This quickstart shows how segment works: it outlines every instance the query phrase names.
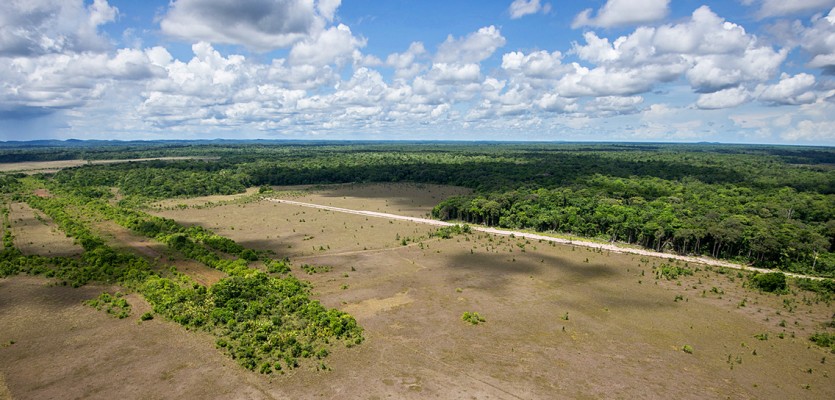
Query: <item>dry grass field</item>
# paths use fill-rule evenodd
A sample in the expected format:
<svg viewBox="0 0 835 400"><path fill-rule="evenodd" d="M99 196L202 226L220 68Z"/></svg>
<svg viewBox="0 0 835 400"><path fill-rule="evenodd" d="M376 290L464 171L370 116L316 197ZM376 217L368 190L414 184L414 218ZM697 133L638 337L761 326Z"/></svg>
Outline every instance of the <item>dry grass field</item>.
<svg viewBox="0 0 835 400"><path fill-rule="evenodd" d="M74 243L73 239L66 236L47 215L33 209L25 203L19 202L10 203L9 219L12 225L12 233L15 238L15 245L23 254L30 255L57 256L70 256L82 254L83 250L80 246Z"/></svg>
<svg viewBox="0 0 835 400"><path fill-rule="evenodd" d="M831 321L835 308L806 292L783 295L762 293L744 287L745 279L732 272L689 265L695 275L656 279L654 268L667 261L477 233L445 239L427 238L433 227L262 201L218 206L165 209L154 213L188 224L199 224L245 245L290 257L295 275L312 283L315 297L327 306L351 312L365 329L366 342L350 349L337 345L325 361L330 371L316 371L311 361L284 375L265 376L243 370L213 347L211 338L159 319L138 323L138 317L149 306L132 294L133 316L122 321L80 304L108 288L45 287L43 280L21 276L0 281L0 372L14 398L169 398L174 397L375 399L398 398L558 399L595 398L680 398L684 399L835 398L835 355L811 344L807 337ZM399 185L342 185L306 191L278 189L300 201L422 217L443 196L461 189ZM331 270L308 274L299 267L304 263L330 266ZM464 312L478 312L486 321L476 325L461 320Z"/></svg>
<svg viewBox="0 0 835 400"><path fill-rule="evenodd" d="M53 173L65 168L70 168L83 165L108 164L157 160L178 160L201 159L216 159L212 157L156 157L152 158L126 159L122 160L117 159L111 160L70 160L48 161L35 161L8 163L0 163L0 172L5 173L22 173L26 174L47 173Z"/></svg>

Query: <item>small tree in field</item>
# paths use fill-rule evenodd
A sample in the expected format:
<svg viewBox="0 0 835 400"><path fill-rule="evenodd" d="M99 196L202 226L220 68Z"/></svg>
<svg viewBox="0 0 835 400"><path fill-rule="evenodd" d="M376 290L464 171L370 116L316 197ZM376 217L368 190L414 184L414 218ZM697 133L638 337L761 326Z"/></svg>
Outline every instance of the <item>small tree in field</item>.
<svg viewBox="0 0 835 400"><path fill-rule="evenodd" d="M787 289L786 279L785 274L778 272L771 273L767 273L754 275L751 279L751 281L755 287L767 292L781 292Z"/></svg>

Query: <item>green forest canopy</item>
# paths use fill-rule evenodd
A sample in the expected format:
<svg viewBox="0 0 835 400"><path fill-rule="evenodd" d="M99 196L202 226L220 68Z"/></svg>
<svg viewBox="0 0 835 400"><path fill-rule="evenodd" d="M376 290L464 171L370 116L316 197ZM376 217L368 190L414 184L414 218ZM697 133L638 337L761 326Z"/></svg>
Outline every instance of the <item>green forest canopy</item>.
<svg viewBox="0 0 835 400"><path fill-rule="evenodd" d="M28 161L66 159L119 159L180 156L203 157L199 160L154 161L82 166L56 172L51 180L83 197L109 197L114 186L125 196L122 206L140 206L146 201L165 198L238 193L250 186L360 182L409 182L457 185L474 189L474 194L446 199L433 209L435 217L494 226L559 232L636 244L652 249L725 258L790 271L835 277L835 149L820 147L757 146L700 144L476 143L318 142L74 142L69 146L48 142L33 147L0 145L0 161ZM14 176L3 176L3 190L12 191Z"/></svg>

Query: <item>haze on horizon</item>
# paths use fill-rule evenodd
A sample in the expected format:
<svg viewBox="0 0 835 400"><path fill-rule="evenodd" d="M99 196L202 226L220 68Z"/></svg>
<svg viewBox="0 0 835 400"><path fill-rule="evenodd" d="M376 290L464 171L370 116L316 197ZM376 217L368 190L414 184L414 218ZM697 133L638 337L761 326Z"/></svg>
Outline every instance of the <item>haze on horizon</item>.
<svg viewBox="0 0 835 400"><path fill-rule="evenodd" d="M835 0L734 0L730 1L650 0L565 1L513 0L479 2L405 1L366 2L331 0L93 0L13 0L0 3L0 141L47 139L288 139L617 141L760 143L835 145Z"/></svg>

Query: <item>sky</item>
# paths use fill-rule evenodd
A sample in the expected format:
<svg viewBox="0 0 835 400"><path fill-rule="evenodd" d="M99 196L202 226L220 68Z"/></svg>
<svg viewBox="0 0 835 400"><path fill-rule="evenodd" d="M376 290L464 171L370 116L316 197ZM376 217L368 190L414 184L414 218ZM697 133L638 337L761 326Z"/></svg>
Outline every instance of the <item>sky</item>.
<svg viewBox="0 0 835 400"><path fill-rule="evenodd" d="M0 141L48 139L115 139L120 140L215 139L595 141L764 143L835 146L835 0L602 0L598 1L490 0L5 0L0 3Z"/></svg>

